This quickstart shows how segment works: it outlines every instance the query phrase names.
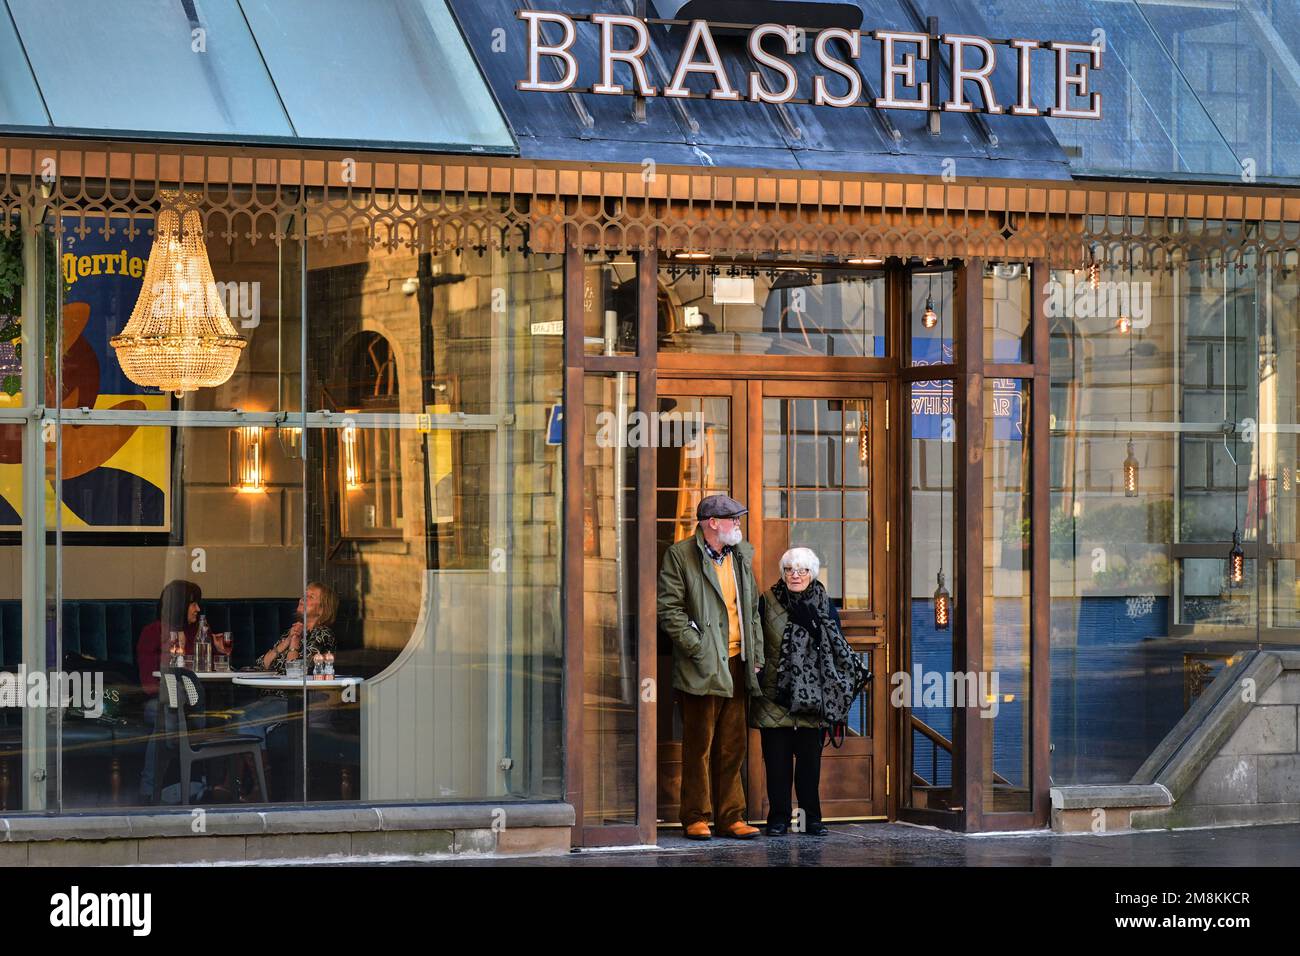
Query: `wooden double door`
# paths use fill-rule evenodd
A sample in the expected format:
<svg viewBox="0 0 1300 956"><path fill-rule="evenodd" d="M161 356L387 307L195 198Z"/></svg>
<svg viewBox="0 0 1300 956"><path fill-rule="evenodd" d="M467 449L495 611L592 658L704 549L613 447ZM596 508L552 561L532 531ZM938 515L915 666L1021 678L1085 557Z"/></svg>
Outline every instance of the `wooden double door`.
<svg viewBox="0 0 1300 956"><path fill-rule="evenodd" d="M728 493L749 507L743 530L756 550L756 571L760 592L778 581L780 556L791 547L810 547L821 560L820 578L840 612L846 637L875 675L853 708L843 746L823 750L820 795L825 819L877 817L886 815L889 634L898 630L887 619L893 581L889 518L891 497L887 389L883 382L807 382L765 378L718 380L661 377L657 385L660 432L675 438L660 447L657 456L657 556L694 531L696 505L705 494ZM663 690L657 703L658 820L677 823L681 773L681 719L676 692L671 692L671 645L661 633L658 639L657 681ZM768 804L759 733L749 731L746 779L749 818L765 820Z"/></svg>

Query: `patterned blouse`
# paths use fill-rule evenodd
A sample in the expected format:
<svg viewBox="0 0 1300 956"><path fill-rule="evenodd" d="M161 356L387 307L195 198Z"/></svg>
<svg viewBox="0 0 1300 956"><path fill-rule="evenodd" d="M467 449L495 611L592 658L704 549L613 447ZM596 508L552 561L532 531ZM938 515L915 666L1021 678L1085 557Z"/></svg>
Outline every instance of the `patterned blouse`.
<svg viewBox="0 0 1300 956"><path fill-rule="evenodd" d="M318 625L306 633L302 648L299 654L299 659L303 660L308 676L311 672L312 660L316 653L324 654L336 652L336 640L331 628L325 625ZM284 651L278 651L269 668L263 665L265 653L256 660L255 669L276 673L281 676L285 675L288 649ZM289 639L290 631L286 631L279 640Z"/></svg>

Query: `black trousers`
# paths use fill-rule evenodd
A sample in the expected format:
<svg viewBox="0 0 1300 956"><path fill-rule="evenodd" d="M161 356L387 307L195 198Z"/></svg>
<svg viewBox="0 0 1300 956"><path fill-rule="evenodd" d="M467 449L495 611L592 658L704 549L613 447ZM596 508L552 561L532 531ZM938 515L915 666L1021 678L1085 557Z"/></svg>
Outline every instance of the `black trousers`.
<svg viewBox="0 0 1300 956"><path fill-rule="evenodd" d="M760 730L769 805L768 824L789 823L792 815L791 795L792 783L800 807L804 813L804 824L809 827L822 822L819 794L819 784L823 731L819 728L765 728Z"/></svg>

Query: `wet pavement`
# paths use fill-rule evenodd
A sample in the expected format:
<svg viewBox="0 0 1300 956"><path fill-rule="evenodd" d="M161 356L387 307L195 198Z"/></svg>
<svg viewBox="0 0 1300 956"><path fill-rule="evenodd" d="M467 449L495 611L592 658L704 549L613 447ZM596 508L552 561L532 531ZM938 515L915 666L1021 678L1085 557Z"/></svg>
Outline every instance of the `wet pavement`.
<svg viewBox="0 0 1300 956"><path fill-rule="evenodd" d="M656 848L618 848L575 852L558 856L427 861L427 865L486 866L518 865L541 866L620 866L651 867L700 865L752 867L779 866L957 867L965 866L1154 867L1300 866L1300 825L1147 832L1105 835L1058 835L1043 830L1024 833L970 835L893 823L831 824L828 837L797 835L741 841L717 838L707 842L688 841L673 831L662 831Z"/></svg>

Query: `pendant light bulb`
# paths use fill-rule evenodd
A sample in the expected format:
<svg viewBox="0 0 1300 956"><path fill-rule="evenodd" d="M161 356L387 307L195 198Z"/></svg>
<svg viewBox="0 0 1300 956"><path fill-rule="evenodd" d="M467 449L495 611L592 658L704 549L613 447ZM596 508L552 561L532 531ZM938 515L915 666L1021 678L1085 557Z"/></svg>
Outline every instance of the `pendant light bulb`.
<svg viewBox="0 0 1300 956"><path fill-rule="evenodd" d="M1134 443L1130 440L1127 445L1127 456L1123 463L1123 479L1125 497L1138 497L1138 486L1139 464L1135 454Z"/></svg>
<svg viewBox="0 0 1300 956"><path fill-rule="evenodd" d="M945 630L949 628L951 619L951 596L945 585L943 573L941 569L937 575L937 588L933 595L934 618L936 630Z"/></svg>
<svg viewBox="0 0 1300 956"><path fill-rule="evenodd" d="M1088 281L1089 285L1092 290L1097 290L1100 285L1100 276L1101 270L1100 265L1095 258L1091 258L1087 270Z"/></svg>
<svg viewBox="0 0 1300 956"><path fill-rule="evenodd" d="M928 329L932 329L938 324L938 316L935 310L932 296L927 298L925 310L923 314L922 321L924 328Z"/></svg>
<svg viewBox="0 0 1300 956"><path fill-rule="evenodd" d="M866 402L859 402L858 442L858 453L859 463L865 465L869 457L869 436L867 418L867 409Z"/></svg>
<svg viewBox="0 0 1300 956"><path fill-rule="evenodd" d="M1132 328L1132 319L1126 314L1121 314L1116 322L1117 330L1122 334L1128 334Z"/></svg>
<svg viewBox="0 0 1300 956"><path fill-rule="evenodd" d="M1245 558L1238 532L1234 530L1232 548L1229 554L1228 563L1228 583L1231 588L1242 588L1245 582L1244 565Z"/></svg>

